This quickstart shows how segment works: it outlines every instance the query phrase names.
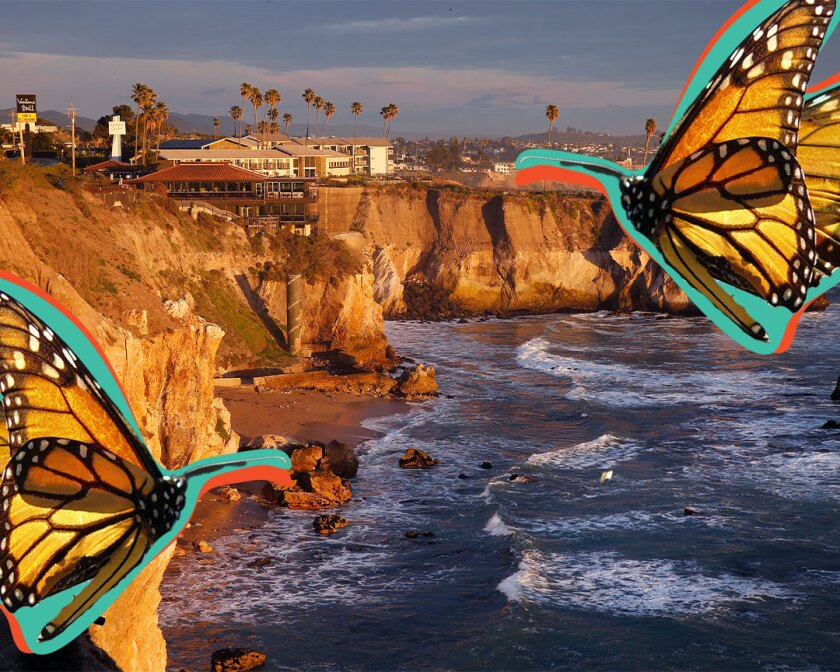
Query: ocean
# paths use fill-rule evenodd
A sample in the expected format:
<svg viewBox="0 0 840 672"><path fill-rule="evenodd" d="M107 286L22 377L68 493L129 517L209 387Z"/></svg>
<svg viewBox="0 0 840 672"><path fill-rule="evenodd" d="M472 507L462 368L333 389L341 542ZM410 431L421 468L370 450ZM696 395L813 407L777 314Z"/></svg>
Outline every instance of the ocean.
<svg viewBox="0 0 840 672"><path fill-rule="evenodd" d="M413 403L408 413L368 421L380 436L361 445L354 501L341 511L351 525L328 539L311 532L312 512L274 510L264 526L214 541L215 557L165 578L161 620L173 669L206 669L210 650L227 646L250 646L266 653L270 670L840 670L840 431L820 428L828 419L840 420L840 406L828 400L840 370L840 305L805 316L789 352L766 358L741 350L704 319L598 313L450 323L389 323L388 336L399 353L436 366L441 395L436 401ZM443 463L428 471L400 470L397 460L408 447L423 449ZM256 554L273 558L269 566L248 567Z"/></svg>

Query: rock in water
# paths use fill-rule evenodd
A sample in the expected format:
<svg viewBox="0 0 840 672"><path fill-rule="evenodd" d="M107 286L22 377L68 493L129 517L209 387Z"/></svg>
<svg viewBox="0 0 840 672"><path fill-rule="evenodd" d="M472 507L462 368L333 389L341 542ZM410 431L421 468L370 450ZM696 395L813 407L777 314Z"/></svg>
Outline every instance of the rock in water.
<svg viewBox="0 0 840 672"><path fill-rule="evenodd" d="M209 553L213 551L212 546L205 541L201 540L195 543L195 548L203 553Z"/></svg>
<svg viewBox="0 0 840 672"><path fill-rule="evenodd" d="M418 364L413 370L407 370L403 372L398 381L395 393L405 397L430 396L436 396L438 392L438 386L436 380L435 369L430 366L426 366L422 364Z"/></svg>
<svg viewBox="0 0 840 672"><path fill-rule="evenodd" d="M348 521L340 515L320 515L315 518L313 522L313 526L316 531L323 535L330 535L335 533L338 529L348 526Z"/></svg>
<svg viewBox="0 0 840 672"><path fill-rule="evenodd" d="M534 482L532 478L526 475L514 473L510 475L509 480L516 483L527 483Z"/></svg>
<svg viewBox="0 0 840 672"><path fill-rule="evenodd" d="M481 463L480 468L483 469L492 469L492 463L488 461L485 461Z"/></svg>
<svg viewBox="0 0 840 672"><path fill-rule="evenodd" d="M823 429L840 429L840 423L834 420L829 420L820 427Z"/></svg>
<svg viewBox="0 0 840 672"><path fill-rule="evenodd" d="M294 472L306 472L314 470L318 466L318 462L322 459L324 452L323 446L315 445L294 449L291 454L292 468Z"/></svg>
<svg viewBox="0 0 840 672"><path fill-rule="evenodd" d="M840 377L838 377L836 385L834 390L831 395L831 401L840 401Z"/></svg>
<svg viewBox="0 0 840 672"><path fill-rule="evenodd" d="M400 467L408 469L424 469L429 468L435 465L440 464L440 460L434 459L426 452L418 449L409 448L398 463Z"/></svg>
<svg viewBox="0 0 840 672"><path fill-rule="evenodd" d="M697 516L702 515L701 512L697 511L698 510L691 508L687 507L685 508L684 509L684 516Z"/></svg>
<svg viewBox="0 0 840 672"><path fill-rule="evenodd" d="M236 502L242 500L242 494L236 489L228 485L223 486L217 491L220 496L232 502Z"/></svg>
<svg viewBox="0 0 840 672"><path fill-rule="evenodd" d="M352 448L338 441L333 440L328 444L324 450L325 455L329 461L331 471L341 478L351 478L355 477L358 471L359 461Z"/></svg>
<svg viewBox="0 0 840 672"><path fill-rule="evenodd" d="M213 652L211 659L211 665L213 672L236 672L253 669L264 664L266 659L266 655L256 651L248 649L223 649Z"/></svg>

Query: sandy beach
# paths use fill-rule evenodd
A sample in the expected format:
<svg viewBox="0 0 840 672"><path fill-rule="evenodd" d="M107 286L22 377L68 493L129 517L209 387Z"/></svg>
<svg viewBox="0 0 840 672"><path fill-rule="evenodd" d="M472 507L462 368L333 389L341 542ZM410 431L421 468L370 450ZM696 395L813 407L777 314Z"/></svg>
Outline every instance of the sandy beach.
<svg viewBox="0 0 840 672"><path fill-rule="evenodd" d="M302 441L320 441L326 443L336 440L354 447L377 434L361 425L365 419L407 412L410 406L402 400L364 397L343 393L324 393L316 391L298 391L258 393L251 388L219 388L216 392L224 401L231 414L233 430L240 434L243 444L251 438L265 434L276 434ZM235 487L244 496L237 502L232 502L214 491L207 493L201 498L189 525L178 539L179 555L193 550L196 543L202 540L212 544L213 539L230 532L245 531L261 524L268 518L269 504L262 491L263 482L246 482Z"/></svg>

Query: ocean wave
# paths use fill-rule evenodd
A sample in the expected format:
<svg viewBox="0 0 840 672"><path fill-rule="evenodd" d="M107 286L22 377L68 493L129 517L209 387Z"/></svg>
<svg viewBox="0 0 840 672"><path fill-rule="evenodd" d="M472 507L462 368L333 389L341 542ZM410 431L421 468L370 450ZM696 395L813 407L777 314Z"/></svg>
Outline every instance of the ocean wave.
<svg viewBox="0 0 840 672"><path fill-rule="evenodd" d="M614 553L596 552L574 554L546 553L529 549L524 552L518 571L502 581L497 588L511 601L522 603L540 603L558 607L606 613L622 616L673 617L713 612L738 603L760 602L769 599L790 599L794 597L785 587L770 581L727 574L710 575L694 562L659 559L647 560L632 560Z"/></svg>
<svg viewBox="0 0 840 672"><path fill-rule="evenodd" d="M640 449L639 445L611 434L604 434L593 440L571 446L532 455L526 460L526 464L537 467L543 467L571 469L606 468L621 462L631 459L637 455Z"/></svg>
<svg viewBox="0 0 840 672"><path fill-rule="evenodd" d="M569 399L617 407L671 406L685 404L708 404L737 401L742 398L745 389L752 390L754 399L779 392L778 380L775 373L726 369L716 370L711 377L708 370L696 370L675 364L668 368L663 365L645 365L638 361L631 365L602 358L598 360L553 353L552 348L565 348L540 335L517 348L517 363L526 368L569 380L574 387L565 395ZM589 356L594 357L590 349Z"/></svg>
<svg viewBox="0 0 840 672"><path fill-rule="evenodd" d="M510 536L513 532L502 520L498 513L495 513L489 520L484 529L490 536Z"/></svg>

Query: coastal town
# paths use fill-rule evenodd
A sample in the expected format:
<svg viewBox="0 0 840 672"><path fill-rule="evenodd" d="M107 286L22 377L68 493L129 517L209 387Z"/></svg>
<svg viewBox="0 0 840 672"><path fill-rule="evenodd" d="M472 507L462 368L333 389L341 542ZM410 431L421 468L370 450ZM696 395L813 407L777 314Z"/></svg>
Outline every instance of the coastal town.
<svg viewBox="0 0 840 672"><path fill-rule="evenodd" d="M7 159L64 164L93 191L114 204L125 200L117 194L140 190L168 196L194 216L199 212L239 221L248 227L289 226L297 233L309 235L319 224L317 184L357 184L367 179L378 181L442 179L471 186L515 188L514 160L523 149L547 147L611 159L626 168L639 167L656 128L648 123L645 136L617 138L567 127L563 133L551 134L560 111L553 105L547 106L548 134L517 137L485 138L411 139L396 134L392 127L400 108L393 102L381 108L382 134L378 136L357 135L358 122L365 109L361 101L354 101L348 111L353 117L353 132L348 138L328 134L330 120L336 113L335 105L308 89L300 96L306 107L306 124L299 123L297 135L289 130L295 120L291 112L280 113L283 96L277 89L261 90L244 81L240 87L241 103L231 107L225 124L233 133L221 133L222 119L206 117L213 128L182 130L173 125L169 108L148 85L136 83L130 92L134 107L126 103L114 105L111 113L85 123L71 104L63 114L53 111L38 115L36 95L17 96L16 106L6 112L11 123L0 124L0 143ZM253 124L244 119L253 111Z"/></svg>

